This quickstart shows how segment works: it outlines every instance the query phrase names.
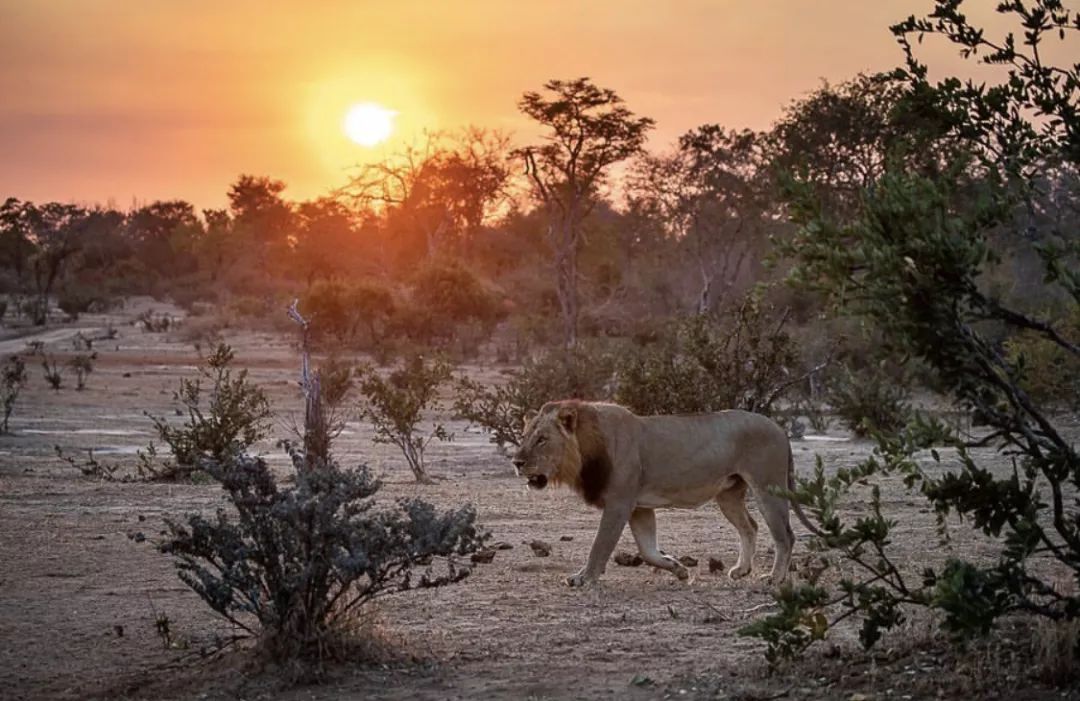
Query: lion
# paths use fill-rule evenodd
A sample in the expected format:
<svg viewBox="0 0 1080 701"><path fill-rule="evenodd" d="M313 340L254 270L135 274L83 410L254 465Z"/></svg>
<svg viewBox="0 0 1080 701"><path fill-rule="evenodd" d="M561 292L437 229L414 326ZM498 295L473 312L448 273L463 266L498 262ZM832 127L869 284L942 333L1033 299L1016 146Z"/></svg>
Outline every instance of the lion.
<svg viewBox="0 0 1080 701"><path fill-rule="evenodd" d="M756 547L757 524L746 509L745 494L751 487L776 546L770 581L778 585L787 579L794 535L789 523L789 501L774 490L794 488L793 457L787 435L781 427L763 415L737 410L703 414L639 416L616 404L567 400L548 403L526 416L524 436L512 460L517 474L526 477L529 489L541 490L550 484L564 484L575 490L586 503L603 510L599 527L585 567L565 580L571 586L580 586L598 580L628 522L643 561L685 580L688 576L687 568L657 548L655 508L695 508L713 499L738 532L740 541L739 558L728 574L734 579L750 574ZM796 502L793 507L802 524L818 533Z"/></svg>

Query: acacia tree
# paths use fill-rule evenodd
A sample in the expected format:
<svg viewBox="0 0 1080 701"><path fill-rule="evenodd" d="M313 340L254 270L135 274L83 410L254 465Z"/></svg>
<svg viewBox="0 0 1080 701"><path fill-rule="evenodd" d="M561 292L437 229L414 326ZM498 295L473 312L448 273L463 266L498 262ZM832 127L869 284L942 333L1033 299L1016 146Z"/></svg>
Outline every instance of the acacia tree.
<svg viewBox="0 0 1080 701"><path fill-rule="evenodd" d="M518 103L519 109L546 129L542 144L521 148L516 152L524 161L527 175L534 197L544 207L547 217L547 238L553 253L557 293L563 318L565 343L569 348L577 344L579 314L578 283L578 256L584 221L599 200L611 166L640 152L648 132L655 125L652 119L635 116L613 90L596 86L586 77L570 80L551 80L544 84L544 93L527 91Z"/></svg>
<svg viewBox="0 0 1080 701"><path fill-rule="evenodd" d="M1053 585L1054 570L1075 582L1080 575L1080 512L1073 494L1080 486L1080 454L1045 407L1038 404L1023 388L1027 367L1023 353L1006 356L986 333L988 325L1030 333L1078 358L1080 343L1050 320L1023 313L981 280L1000 261L987 235L1012 219L1016 203L1037 196L1037 177L1048 161L1080 165L1080 124L1076 107L1080 93L1080 66L1054 67L1040 60L1040 43L1080 30L1080 16L1053 0L1000 3L997 11L1014 17L1024 29L1022 48L1011 33L996 43L959 13L960 0L939 0L928 18L910 18L892 28L907 53L908 67L897 74L909 82L905 98L927 113L935 128L946 125L945 137L963 143L970 158L937 175L891 163L863 194L860 210L852 215L830 211L809 181L797 184L791 194L793 216L799 229L789 249L796 258L793 281L827 296L839 310L871 322L895 357L920 359L957 408L975 413L989 429L978 443L993 446L1013 458L1013 469L1004 475L978 462L965 439L939 421L920 417L897 436L880 436L875 454L858 467L841 469L827 479L822 468L794 494L817 515L824 544L839 551L855 567L836 593L812 583L780 594L782 611L745 630L770 641L770 655L800 650L842 619L856 614L864 620L859 639L868 647L904 619L907 605L937 608L947 631L963 635L988 632L1001 615L1017 610L1059 620L1080 619L1080 595ZM872 488L869 512L849 523L837 507L846 494L885 472L896 472L926 497L940 518L955 512L1000 544L996 562L976 562L955 558L913 576L895 564L889 553L891 521L883 511L879 490ZM947 78L933 85L915 55L909 36L938 33L984 63L1005 65L1003 81L989 86ZM1041 298L1064 297L1075 313L1080 307L1080 239L1073 230L1031 237L1046 267ZM979 175L977 199L961 196L960 175ZM943 462L942 444L956 452L943 472L926 470L926 461Z"/></svg>
<svg viewBox="0 0 1080 701"><path fill-rule="evenodd" d="M630 211L654 220L678 243L684 254L698 270L700 282L694 305L697 314L706 314L726 298L749 260L763 241L768 222L769 181L766 157L762 149L762 136L752 131L728 131L716 125L705 125L683 135L672 153L658 156L644 155L636 161L628 182L628 202Z"/></svg>

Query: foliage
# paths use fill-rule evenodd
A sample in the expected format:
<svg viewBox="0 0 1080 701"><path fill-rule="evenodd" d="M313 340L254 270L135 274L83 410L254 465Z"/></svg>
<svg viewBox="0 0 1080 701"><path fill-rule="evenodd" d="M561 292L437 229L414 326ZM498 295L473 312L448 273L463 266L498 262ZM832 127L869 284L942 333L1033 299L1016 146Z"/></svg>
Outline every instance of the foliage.
<svg viewBox="0 0 1080 701"><path fill-rule="evenodd" d="M42 364L45 380L52 389L57 392L61 389L63 381L63 375L61 367L55 359L49 356L42 354Z"/></svg>
<svg viewBox="0 0 1080 701"><path fill-rule="evenodd" d="M1080 408L1080 357L1067 351L1055 342L1030 331L1024 331L1008 339L1005 343L1006 358L1020 373L1019 383L1022 389L1035 401L1045 404L1062 405L1073 409ZM1063 323L1062 334L1075 343L1080 343L1080 322ZM1075 314L1080 319L1080 306Z"/></svg>
<svg viewBox="0 0 1080 701"><path fill-rule="evenodd" d="M151 479L172 480L188 478L209 462L223 463L232 456L247 449L267 435L270 406L264 391L248 379L246 369L235 373L231 366L235 356L229 345L221 344L206 358L204 367L199 368L199 376L193 379L182 379L173 397L188 417L180 427L173 426L163 417L150 416L159 437L171 449L172 457L158 465L152 460L142 460L140 472Z"/></svg>
<svg viewBox="0 0 1080 701"><path fill-rule="evenodd" d="M435 422L427 433L420 428L424 412L439 411L438 390L451 376L451 367L439 358L430 360L418 355L409 358L397 369L384 378L369 366L358 370L358 387L364 398L360 410L361 417L372 424L376 442L394 445L399 448L418 482L428 483L432 481L426 470L425 452L432 440L452 440L452 435L439 423Z"/></svg>
<svg viewBox="0 0 1080 701"><path fill-rule="evenodd" d="M775 405L787 390L806 378L792 374L799 362L796 347L784 328L786 315L762 308L751 296L736 309L721 316L697 315L678 321L667 338L652 346L634 349L624 354L619 365L615 399L641 414L697 413L737 408L769 415L775 413Z"/></svg>
<svg viewBox="0 0 1080 701"><path fill-rule="evenodd" d="M349 345L355 342L361 329L366 330L369 345L375 346L379 344L388 321L395 313L396 305L389 289L373 281L349 284L333 281L321 280L312 285L302 300L302 309L313 321L318 341L331 338L340 344Z"/></svg>
<svg viewBox="0 0 1080 701"><path fill-rule="evenodd" d="M581 344L572 350L551 351L536 358L528 358L519 369L511 372L508 380L501 384L481 383L462 376L456 381L454 409L457 415L488 430L491 441L501 448L519 445L523 434L524 416L531 410L537 410L546 402L559 399L576 398L596 400L610 398L610 386L615 366L615 359L613 355L588 344Z"/></svg>
<svg viewBox="0 0 1080 701"><path fill-rule="evenodd" d="M905 426L910 418L912 411L908 401L909 391L879 368L872 366L855 374L847 367L830 379L826 396L834 412L855 435L862 437L884 434L894 434Z"/></svg>
<svg viewBox="0 0 1080 701"><path fill-rule="evenodd" d="M429 264L420 270L414 279L413 301L437 316L443 316L452 321L464 321L475 320L489 329L505 315L496 294L486 287L477 276L458 262Z"/></svg>
<svg viewBox="0 0 1080 701"><path fill-rule="evenodd" d="M68 361L68 365L76 376L76 390L81 391L85 389L86 378L93 371L93 362L98 357L95 352L90 354L78 354L72 357Z"/></svg>
<svg viewBox="0 0 1080 701"><path fill-rule="evenodd" d="M17 399L27 380L25 363L18 355L13 355L6 358L3 365L0 369L0 404L3 410L3 419L0 423L0 433L9 433L9 421L14 409Z"/></svg>
<svg viewBox="0 0 1080 701"><path fill-rule="evenodd" d="M942 612L942 627L959 638L988 632L1002 615L1017 610L1061 621L1080 618L1080 596L1056 587L1033 561L1044 558L1080 577L1080 515L1068 493L1080 488L1080 455L1025 390L1025 355L1005 356L984 334L988 321L1033 335L1075 358L1080 349L1048 321L1025 315L979 285L981 274L998 262L987 232L1010 220L1016 189L1001 187L1000 173L989 172L973 191L958 192L958 172L971 164L961 161L942 174L887 170L864 195L862 212L846 221L834 222L811 191L798 184L793 191L793 212L800 229L790 248L798 259L791 275L796 283L824 294L841 311L868 319L895 357L921 360L960 409L974 412L990 430L979 443L995 445L1013 458L1012 474L1000 475L977 463L965 443L939 422L918 418L897 436L879 435L876 453L861 465L826 477L820 463L814 479L799 485L794 496L817 516L825 546L838 550L859 575L842 580L840 597L830 600L847 608L828 625L853 614L863 619L861 641L868 647L904 619L904 606L927 606ZM992 44L959 13L956 0L940 0L928 20L908 20L894 29L908 50L913 99L933 104L981 161L1016 179L1055 156L1076 163L1080 152L1075 105L1078 67L1057 70L1041 63L1037 46L1046 32L1080 29L1074 14L1049 0L1033 4L1001 3L997 11L1018 17L1025 30L1026 55L1019 51L1011 34L1000 44ZM915 583L888 556L892 521L882 513L877 486L872 487L870 513L849 522L840 516L840 502L876 476L897 472L929 501L944 531L944 517L955 512L998 543L998 559L990 564L956 560L926 570ZM1008 65L1009 81L989 89L949 78L935 87L925 82L926 70L913 59L907 35L938 31L965 48L966 55L989 48L984 61ZM1046 268L1045 293L1062 292L1080 304L1080 279L1067 266L1069 245L1036 246ZM796 653L802 648L787 620L770 616L753 633L779 634L769 651ZM955 456L946 469L923 470L924 461L941 462L940 445L951 448ZM1048 117L1039 128L1027 120L1031 111Z"/></svg>
<svg viewBox="0 0 1080 701"><path fill-rule="evenodd" d="M544 84L545 93L527 91L519 102L520 110L547 130L542 143L519 150L534 197L545 207L548 222L547 237L554 258L557 290L564 324L564 339L569 348L577 343L579 314L578 283L578 251L583 232L582 224L595 207L611 166L638 153L654 123L652 119L635 116L613 90L599 87L585 77L572 80L551 80Z"/></svg>

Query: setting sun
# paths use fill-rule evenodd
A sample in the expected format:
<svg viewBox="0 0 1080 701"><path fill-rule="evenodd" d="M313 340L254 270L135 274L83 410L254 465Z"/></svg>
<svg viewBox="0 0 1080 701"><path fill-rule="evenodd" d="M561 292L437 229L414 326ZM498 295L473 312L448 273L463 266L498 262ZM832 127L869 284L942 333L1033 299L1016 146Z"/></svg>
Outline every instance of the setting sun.
<svg viewBox="0 0 1080 701"><path fill-rule="evenodd" d="M374 103L360 103L351 107L344 118L343 127L345 134L355 143L368 147L374 146L386 140L393 131L395 117L398 113Z"/></svg>

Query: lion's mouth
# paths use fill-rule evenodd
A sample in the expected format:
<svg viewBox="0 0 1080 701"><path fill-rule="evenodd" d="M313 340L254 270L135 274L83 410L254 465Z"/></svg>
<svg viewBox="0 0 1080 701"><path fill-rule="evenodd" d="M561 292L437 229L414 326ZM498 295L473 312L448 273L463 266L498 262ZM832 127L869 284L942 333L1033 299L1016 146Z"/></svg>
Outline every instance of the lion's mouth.
<svg viewBox="0 0 1080 701"><path fill-rule="evenodd" d="M533 475L528 477L528 484L529 488L539 490L545 488L548 483L548 477L539 473L538 475Z"/></svg>

